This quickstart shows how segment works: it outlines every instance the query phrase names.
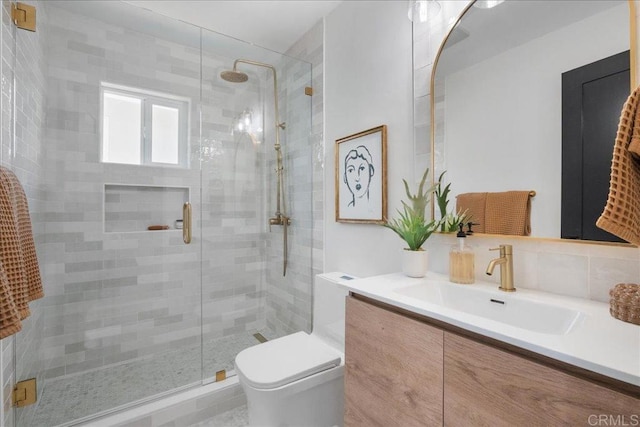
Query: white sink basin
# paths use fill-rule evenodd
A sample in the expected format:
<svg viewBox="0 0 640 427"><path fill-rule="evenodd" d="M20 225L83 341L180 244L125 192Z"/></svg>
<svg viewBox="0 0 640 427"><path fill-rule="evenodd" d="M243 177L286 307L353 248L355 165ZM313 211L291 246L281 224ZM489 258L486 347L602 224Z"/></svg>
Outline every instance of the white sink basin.
<svg viewBox="0 0 640 427"><path fill-rule="evenodd" d="M459 285L443 282L429 282L431 283L413 285L395 290L398 294L417 299L427 303L439 305L503 323L530 331L547 334L562 335L569 333L585 317L582 312L571 309L518 297L517 293L507 293L473 285Z"/></svg>

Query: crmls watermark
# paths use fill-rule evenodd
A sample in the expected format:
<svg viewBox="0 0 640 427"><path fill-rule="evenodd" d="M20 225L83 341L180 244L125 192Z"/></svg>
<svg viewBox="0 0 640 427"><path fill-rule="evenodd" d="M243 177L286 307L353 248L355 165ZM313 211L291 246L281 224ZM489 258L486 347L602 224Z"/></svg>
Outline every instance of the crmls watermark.
<svg viewBox="0 0 640 427"><path fill-rule="evenodd" d="M589 426L625 426L627 427L640 426L640 414L624 415L598 414L593 414L588 416L588 422Z"/></svg>

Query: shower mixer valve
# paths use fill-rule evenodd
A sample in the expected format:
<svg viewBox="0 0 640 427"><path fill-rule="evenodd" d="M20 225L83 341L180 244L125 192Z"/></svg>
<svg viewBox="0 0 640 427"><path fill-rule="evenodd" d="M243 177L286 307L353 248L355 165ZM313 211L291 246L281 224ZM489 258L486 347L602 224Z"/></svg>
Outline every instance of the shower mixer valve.
<svg viewBox="0 0 640 427"><path fill-rule="evenodd" d="M291 219L279 213L274 217L270 218L269 219L269 225L285 225L285 222L287 226L291 224Z"/></svg>

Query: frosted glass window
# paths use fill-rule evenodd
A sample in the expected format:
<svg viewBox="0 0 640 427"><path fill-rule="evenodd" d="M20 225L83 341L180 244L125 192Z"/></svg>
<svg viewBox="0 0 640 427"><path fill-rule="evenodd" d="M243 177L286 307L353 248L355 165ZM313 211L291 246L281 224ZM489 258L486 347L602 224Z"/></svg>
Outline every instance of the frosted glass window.
<svg viewBox="0 0 640 427"><path fill-rule="evenodd" d="M103 123L103 161L108 162L131 164L141 164L141 141L142 103L140 99L112 93L104 93L104 100Z"/></svg>
<svg viewBox="0 0 640 427"><path fill-rule="evenodd" d="M151 158L152 162L175 164L179 164L179 109L157 105L152 105L152 139L151 148L152 154Z"/></svg>
<svg viewBox="0 0 640 427"><path fill-rule="evenodd" d="M188 167L188 156L189 98L107 83L101 83L102 103L102 161L112 163L177 167Z"/></svg>

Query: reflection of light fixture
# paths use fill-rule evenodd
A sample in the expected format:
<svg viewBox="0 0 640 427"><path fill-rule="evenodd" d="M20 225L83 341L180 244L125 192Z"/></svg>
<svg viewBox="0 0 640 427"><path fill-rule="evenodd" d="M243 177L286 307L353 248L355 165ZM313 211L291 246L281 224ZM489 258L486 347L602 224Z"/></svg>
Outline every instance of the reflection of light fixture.
<svg viewBox="0 0 640 427"><path fill-rule="evenodd" d="M408 16L410 20L416 23L423 23L432 18L436 16L440 11L441 7L438 1L434 0L410 0L409 3Z"/></svg>
<svg viewBox="0 0 640 427"><path fill-rule="evenodd" d="M253 111L250 109L246 109L241 113L234 117L232 124L231 134L234 135L238 133L241 135L248 135L254 144L258 144L262 141L256 138L256 133L261 133L263 128L259 127L254 130L253 127Z"/></svg>
<svg viewBox="0 0 640 427"><path fill-rule="evenodd" d="M504 0L477 0L474 4L473 6L482 9L489 9L499 5L500 4L504 2Z"/></svg>
<svg viewBox="0 0 640 427"><path fill-rule="evenodd" d="M232 132L237 131L242 132L246 131L250 131L252 123L252 109L246 109L234 119L234 124Z"/></svg>

